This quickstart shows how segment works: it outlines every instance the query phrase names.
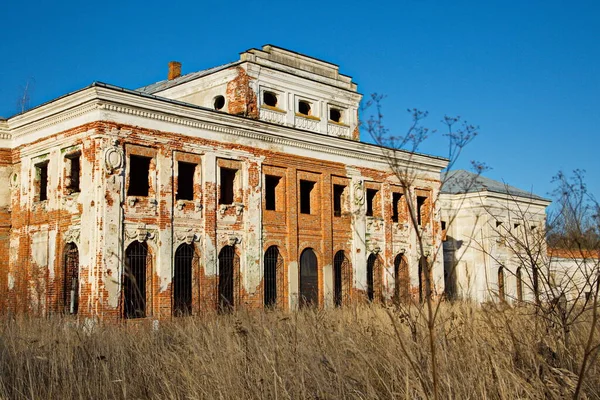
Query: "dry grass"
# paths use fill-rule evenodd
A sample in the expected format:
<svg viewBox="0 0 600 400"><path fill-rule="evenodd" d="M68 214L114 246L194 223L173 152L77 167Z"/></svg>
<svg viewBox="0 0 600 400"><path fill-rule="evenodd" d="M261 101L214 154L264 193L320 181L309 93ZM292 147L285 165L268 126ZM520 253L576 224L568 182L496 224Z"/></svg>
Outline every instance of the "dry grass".
<svg viewBox="0 0 600 400"><path fill-rule="evenodd" d="M239 313L234 315L187 318L162 323L155 331L149 323L124 326L98 325L91 330L78 326L71 320L51 319L3 320L0 329L0 398L13 399L123 398L182 399L203 399L306 398L321 399L426 398L431 395L431 382L426 332L414 311L410 316L378 307L358 306L339 310L308 311L291 314L276 312ZM445 305L439 320L438 332L440 394L444 398L467 399L534 399L571 397L576 383L576 372L586 334L585 323L574 329L571 349L560 348L560 334L524 308L500 310L478 308L463 304ZM600 398L600 377L598 361L593 361L583 389L588 398ZM412 368L406 356L412 358L418 368ZM411 330L409 321L417 320L417 325ZM401 350L400 340L405 345L408 355ZM392 319L398 328L398 333L394 330Z"/></svg>

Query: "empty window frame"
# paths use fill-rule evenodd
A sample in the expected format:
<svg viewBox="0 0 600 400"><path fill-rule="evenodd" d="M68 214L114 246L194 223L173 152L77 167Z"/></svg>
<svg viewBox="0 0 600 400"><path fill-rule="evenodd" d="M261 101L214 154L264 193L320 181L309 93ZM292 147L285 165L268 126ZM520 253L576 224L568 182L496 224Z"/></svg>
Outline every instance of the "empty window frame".
<svg viewBox="0 0 600 400"><path fill-rule="evenodd" d="M263 104L272 107L277 107L278 101L277 95L274 93L269 91L265 91L264 93L263 91Z"/></svg>
<svg viewBox="0 0 600 400"><path fill-rule="evenodd" d="M300 100L298 103L298 113L304 115L308 116L311 115L311 105L308 101Z"/></svg>
<svg viewBox="0 0 600 400"><path fill-rule="evenodd" d="M399 193L396 192L392 193L392 221L395 222L399 222L400 206L400 202L402 197L402 193Z"/></svg>
<svg viewBox="0 0 600 400"><path fill-rule="evenodd" d="M369 216L374 216L374 214L375 200L378 193L378 189L373 189L367 188L366 191L366 198L367 206L366 215Z"/></svg>
<svg viewBox="0 0 600 400"><path fill-rule="evenodd" d="M46 162L39 163L35 165L35 180L37 192L36 200L40 201L44 201L48 199L48 161L44 161Z"/></svg>
<svg viewBox="0 0 600 400"><path fill-rule="evenodd" d="M139 155L131 154L129 157L129 185L127 195L130 196L136 196L147 197L149 194L149 180L150 164L152 159L153 158Z"/></svg>
<svg viewBox="0 0 600 400"><path fill-rule="evenodd" d="M235 200L235 184L236 176L238 171L235 169L220 167L220 191L219 204L233 204Z"/></svg>
<svg viewBox="0 0 600 400"><path fill-rule="evenodd" d="M178 164L177 190L176 195L176 200L194 200L194 177L197 165L197 164L179 161Z"/></svg>
<svg viewBox="0 0 600 400"><path fill-rule="evenodd" d="M66 188L69 193L75 193L80 192L80 180L81 158L81 153L73 153L65 157L67 164L67 171Z"/></svg>
<svg viewBox="0 0 600 400"><path fill-rule="evenodd" d="M423 196L417 196L417 222L418 226L421 226L425 221L424 222L425 210L425 204L427 200L427 197Z"/></svg>
<svg viewBox="0 0 600 400"><path fill-rule="evenodd" d="M333 186L333 211L335 217L339 217L342 215L343 209L344 192L347 186L335 184Z"/></svg>
<svg viewBox="0 0 600 400"><path fill-rule="evenodd" d="M337 123L341 123L342 121L342 111L339 109L334 108L330 108L329 113L329 120Z"/></svg>
<svg viewBox="0 0 600 400"><path fill-rule="evenodd" d="M278 210L277 204L278 200L283 202L283 199L277 199L278 186L282 178L278 176L269 175L265 175L265 209L274 211Z"/></svg>
<svg viewBox="0 0 600 400"><path fill-rule="evenodd" d="M304 180L300 180L300 213L305 214L311 214L311 204L312 192L315 186L315 182Z"/></svg>

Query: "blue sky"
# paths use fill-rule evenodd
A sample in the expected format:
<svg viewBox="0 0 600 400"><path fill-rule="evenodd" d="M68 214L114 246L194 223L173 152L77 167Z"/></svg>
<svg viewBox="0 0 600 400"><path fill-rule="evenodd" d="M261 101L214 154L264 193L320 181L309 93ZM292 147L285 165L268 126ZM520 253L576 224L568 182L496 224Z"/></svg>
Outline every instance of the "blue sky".
<svg viewBox="0 0 600 400"><path fill-rule="evenodd" d="M198 2L158 1L48 2L8 0L3 6L0 27L0 116L14 115L21 88L32 80L31 105L37 105L96 81L101 81L133 89L166 78L168 60L182 61L184 74L236 60L240 51L270 43L335 63L344 74L352 75L364 95L377 92L387 95L384 106L386 125L393 131L405 131L408 125L406 108L429 110L428 126L440 129L442 115L459 115L480 127L481 135L466 149L457 167L468 168L471 160L483 161L493 168L485 175L546 197L552 189L551 178L560 170L586 169L589 190L600 199L600 30L598 1L459 1L418 0L387 2L314 2L310 0L289 2ZM421 151L446 156L446 142L440 134L431 138Z"/></svg>

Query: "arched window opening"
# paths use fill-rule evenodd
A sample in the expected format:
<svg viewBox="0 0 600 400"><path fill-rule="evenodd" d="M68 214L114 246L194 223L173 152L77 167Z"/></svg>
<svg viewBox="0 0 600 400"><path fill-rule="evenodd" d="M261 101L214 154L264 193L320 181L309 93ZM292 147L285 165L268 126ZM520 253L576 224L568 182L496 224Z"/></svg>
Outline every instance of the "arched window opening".
<svg viewBox="0 0 600 400"><path fill-rule="evenodd" d="M498 269L498 278L497 276L498 282L498 297L501 302L505 302L505 277L504 268L505 267L501 266Z"/></svg>
<svg viewBox="0 0 600 400"><path fill-rule="evenodd" d="M298 112L303 115L311 115L311 107L309 102L305 101L299 101L298 106Z"/></svg>
<svg viewBox="0 0 600 400"><path fill-rule="evenodd" d="M300 258L300 307L314 306L318 305L318 267L317 258L312 248L308 248L303 251Z"/></svg>
<svg viewBox="0 0 600 400"><path fill-rule="evenodd" d="M263 103L268 106L272 107L276 107L278 102L277 95L271 92L265 91L263 94Z"/></svg>
<svg viewBox="0 0 600 400"><path fill-rule="evenodd" d="M191 315L192 311L192 272L194 261L197 261L194 245L184 243L179 246L175 253L174 268L174 272L172 285L173 289L173 316L180 316Z"/></svg>
<svg viewBox="0 0 600 400"><path fill-rule="evenodd" d="M215 110L222 110L225 105L225 100L224 96L220 95L219 95L214 98L213 105Z"/></svg>
<svg viewBox="0 0 600 400"><path fill-rule="evenodd" d="M395 280L394 295L394 301L397 305L401 302L405 302L408 300L410 293L410 288L409 275L408 264L404 255L405 254L398 254L394 260L394 276Z"/></svg>
<svg viewBox="0 0 600 400"><path fill-rule="evenodd" d="M329 115L329 119L334 122L340 123L342 119L342 114L341 110L333 108L330 108Z"/></svg>
<svg viewBox="0 0 600 400"><path fill-rule="evenodd" d="M419 301L423 302L427 300L431 297L432 290L431 286L432 284L432 280L431 271L426 257L422 256L419 261L419 269L418 273L419 277Z"/></svg>
<svg viewBox="0 0 600 400"><path fill-rule="evenodd" d="M219 254L219 284L218 288L219 298L219 311L224 312L231 311L234 306L234 278L235 268L239 263L238 257L235 253L235 248L230 245L223 247Z"/></svg>
<svg viewBox="0 0 600 400"><path fill-rule="evenodd" d="M532 272L532 283L535 301L538 305L540 302L539 280L539 275L538 270L536 265L533 265Z"/></svg>
<svg viewBox="0 0 600 400"><path fill-rule="evenodd" d="M79 255L77 246L70 242L66 247L64 257L63 297L63 306L65 314L77 314L78 310L79 296Z"/></svg>
<svg viewBox="0 0 600 400"><path fill-rule="evenodd" d="M283 290L282 284L278 278L283 272L283 259L281 256L277 246L270 246L265 253L264 258L264 276L263 280L264 284L264 307L275 307L277 304L278 291Z"/></svg>
<svg viewBox="0 0 600 400"><path fill-rule="evenodd" d="M373 301L375 297L375 273L377 258L376 254L372 254L368 257L367 264L367 293L369 301Z"/></svg>
<svg viewBox="0 0 600 400"><path fill-rule="evenodd" d="M146 315L146 286L148 258L148 251L146 243L142 243L135 241L128 246L126 250L125 264L123 271L123 284L124 318L144 318Z"/></svg>
<svg viewBox="0 0 600 400"><path fill-rule="evenodd" d="M524 301L523 300L523 288L522 273L522 269L523 268L519 267L516 272L516 282L517 300L520 302Z"/></svg>
<svg viewBox="0 0 600 400"><path fill-rule="evenodd" d="M340 250L335 254L334 259L334 303L337 308L348 302L350 297L350 286L352 282L351 275L351 268L349 259L346 256L344 251Z"/></svg>

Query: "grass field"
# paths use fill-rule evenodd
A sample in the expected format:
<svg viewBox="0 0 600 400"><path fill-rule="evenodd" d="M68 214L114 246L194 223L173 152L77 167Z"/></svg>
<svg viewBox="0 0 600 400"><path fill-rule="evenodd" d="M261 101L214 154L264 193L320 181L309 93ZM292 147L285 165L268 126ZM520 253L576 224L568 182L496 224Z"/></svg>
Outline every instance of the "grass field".
<svg viewBox="0 0 600 400"><path fill-rule="evenodd" d="M4 317L0 325L0 398L5 399L172 399L369 399L384 398L416 399L432 397L431 365L427 330L415 307L409 312L361 305L340 309L293 312L255 312L183 318L155 323L144 321L119 325L82 326L70 318L18 319ZM558 399L572 396L587 334L585 319L572 329L569 348L562 346L561 333L527 308L483 308L458 303L443 306L435 330L440 397L458 399ZM596 357L587 373L583 390L587 398L600 398L600 371Z"/></svg>

